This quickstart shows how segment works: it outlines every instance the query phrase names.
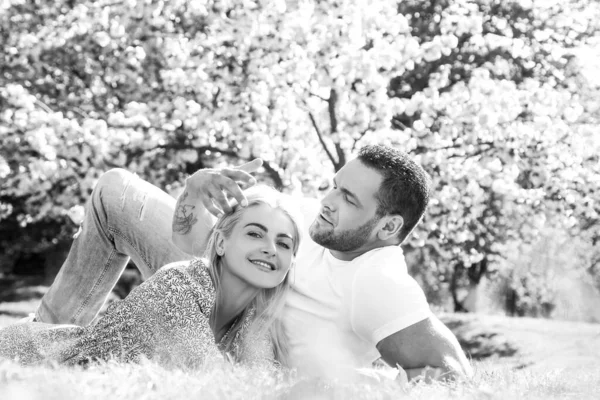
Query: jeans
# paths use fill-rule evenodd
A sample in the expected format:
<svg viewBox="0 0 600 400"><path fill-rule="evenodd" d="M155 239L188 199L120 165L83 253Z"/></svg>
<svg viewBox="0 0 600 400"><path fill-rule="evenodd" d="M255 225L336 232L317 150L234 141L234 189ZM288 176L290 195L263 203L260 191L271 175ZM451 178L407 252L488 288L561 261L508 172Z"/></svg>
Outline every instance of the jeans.
<svg viewBox="0 0 600 400"><path fill-rule="evenodd" d="M84 220L80 233L74 240L67 258L49 290L43 298L35 316L37 321L55 324L73 324L83 326L87 325L95 318L131 258L141 272L143 279L147 279L162 266L172 262L191 259L190 255L178 249L171 240L171 223L176 201L171 196L133 174L121 169L112 169L101 176L86 206Z"/></svg>

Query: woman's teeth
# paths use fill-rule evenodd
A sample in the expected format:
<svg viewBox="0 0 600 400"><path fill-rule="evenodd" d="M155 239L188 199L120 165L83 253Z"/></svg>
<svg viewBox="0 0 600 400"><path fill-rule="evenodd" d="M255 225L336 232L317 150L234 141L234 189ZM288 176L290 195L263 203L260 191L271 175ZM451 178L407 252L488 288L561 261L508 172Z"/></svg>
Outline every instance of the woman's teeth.
<svg viewBox="0 0 600 400"><path fill-rule="evenodd" d="M269 263L257 260L250 260L252 263L260 266L270 270L275 270L275 266Z"/></svg>

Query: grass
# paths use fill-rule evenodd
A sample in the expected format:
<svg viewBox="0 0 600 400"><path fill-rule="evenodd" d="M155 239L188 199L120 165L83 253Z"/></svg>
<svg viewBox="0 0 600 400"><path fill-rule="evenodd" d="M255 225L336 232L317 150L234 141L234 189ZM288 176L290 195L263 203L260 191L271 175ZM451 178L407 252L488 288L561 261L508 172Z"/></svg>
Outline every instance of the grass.
<svg viewBox="0 0 600 400"><path fill-rule="evenodd" d="M495 366L489 369L485 362L476 364L476 375L471 383L420 383L404 385L396 381L384 379L378 382L334 383L301 380L281 374L272 374L267 371L217 363L196 371L170 370L149 362L141 365L109 363L94 366L87 369L58 367L25 367L7 361L0 363L0 397L5 400L70 399L171 399L190 398L215 399L444 399L595 399L600 391L600 369L564 374L559 370L536 372L523 370L499 369Z"/></svg>
<svg viewBox="0 0 600 400"><path fill-rule="evenodd" d="M96 365L87 369L56 366L25 367L10 361L0 361L0 400L108 399L117 400L198 398L209 399L436 399L600 399L600 325L559 321L468 315L449 315L452 320L460 323L458 332L462 335L477 334L482 329L507 339L519 348L519 352L511 357L496 358L474 363L475 375L473 381L458 383L416 383L406 384L387 378L374 379L351 383L310 381L262 370L229 365L223 362L214 362L198 370L167 369L152 363L136 364L120 364L112 362ZM13 323L36 308L38 301L34 299L0 304L0 327Z"/></svg>

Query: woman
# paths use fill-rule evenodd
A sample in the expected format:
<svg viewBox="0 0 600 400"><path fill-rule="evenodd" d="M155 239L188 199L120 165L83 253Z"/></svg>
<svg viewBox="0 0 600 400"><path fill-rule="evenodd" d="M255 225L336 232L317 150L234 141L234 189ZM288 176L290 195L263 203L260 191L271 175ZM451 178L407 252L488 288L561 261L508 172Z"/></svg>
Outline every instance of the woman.
<svg viewBox="0 0 600 400"><path fill-rule="evenodd" d="M213 228L207 245L206 258L172 264L162 267L151 278L135 289L123 300L112 304L103 318L93 325L86 327L32 323L18 324L0 330L0 357L7 357L28 364L46 360L71 365L96 360L138 361L147 358L169 365L194 366L204 362L206 357L224 352L235 361L251 363L268 361L286 364L286 339L279 317L283 307L284 296L289 287L289 272L299 246L301 228L294 210L286 204L282 195L269 187L252 188L247 195L248 203L246 207L235 206L232 213L222 216Z"/></svg>

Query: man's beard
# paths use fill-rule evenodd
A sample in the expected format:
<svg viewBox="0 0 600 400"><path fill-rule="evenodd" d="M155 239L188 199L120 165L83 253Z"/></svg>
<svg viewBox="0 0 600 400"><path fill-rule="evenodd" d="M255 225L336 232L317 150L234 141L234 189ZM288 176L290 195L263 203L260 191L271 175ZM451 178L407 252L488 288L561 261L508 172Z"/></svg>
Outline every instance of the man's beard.
<svg viewBox="0 0 600 400"><path fill-rule="evenodd" d="M313 231L311 228L309 231L311 238L314 242L328 249L341 252L347 252L356 250L365 244L368 240L373 229L380 219L376 214L374 217L355 229L347 230L334 234L333 228L326 231Z"/></svg>

